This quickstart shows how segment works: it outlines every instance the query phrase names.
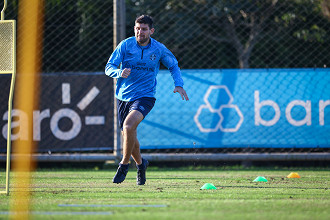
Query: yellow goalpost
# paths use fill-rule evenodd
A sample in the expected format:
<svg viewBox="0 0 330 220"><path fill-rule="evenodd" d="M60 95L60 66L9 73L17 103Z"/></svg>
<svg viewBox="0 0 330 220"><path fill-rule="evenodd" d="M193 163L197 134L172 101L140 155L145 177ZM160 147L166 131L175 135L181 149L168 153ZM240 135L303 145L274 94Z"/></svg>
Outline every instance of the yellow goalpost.
<svg viewBox="0 0 330 220"><path fill-rule="evenodd" d="M43 20L44 0L20 0L18 10L18 23L17 39L19 47L17 49L17 60L20 60L17 64L17 78L15 94L15 107L26 114L30 122L33 120L33 107L38 105L39 101L39 75L41 71L42 50ZM13 182L16 189L12 191L13 195L10 199L10 214L13 219L29 219L31 202L30 197L31 173L34 169L35 164L32 155L36 146L33 140L33 127L31 123L28 127L28 140L23 140L19 139L15 141L14 146L15 156L12 162L12 168L15 174ZM4 0L4 6L1 12L0 29L0 74L12 74L8 105L8 120L6 170L6 189L0 193L8 195L10 191L9 185L11 162L11 137L12 107L16 74L16 20L4 20L8 0Z"/></svg>
<svg viewBox="0 0 330 220"><path fill-rule="evenodd" d="M4 20L4 13L6 9L7 5L7 0L4 0L4 6L1 12L0 29L0 74L11 74L11 81L8 104L8 115L7 138L7 144L6 167L6 186L5 191L0 191L1 194L6 193L4 194L9 195L9 182L10 164L11 142L11 135L12 103L14 90L16 71L16 20Z"/></svg>

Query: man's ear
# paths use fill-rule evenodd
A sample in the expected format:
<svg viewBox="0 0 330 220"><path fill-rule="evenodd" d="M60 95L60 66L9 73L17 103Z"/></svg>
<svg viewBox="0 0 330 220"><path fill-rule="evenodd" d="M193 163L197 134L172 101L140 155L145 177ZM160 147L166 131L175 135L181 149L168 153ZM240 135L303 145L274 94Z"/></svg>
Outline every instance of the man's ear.
<svg viewBox="0 0 330 220"><path fill-rule="evenodd" d="M150 34L153 34L155 30L153 27L150 31Z"/></svg>

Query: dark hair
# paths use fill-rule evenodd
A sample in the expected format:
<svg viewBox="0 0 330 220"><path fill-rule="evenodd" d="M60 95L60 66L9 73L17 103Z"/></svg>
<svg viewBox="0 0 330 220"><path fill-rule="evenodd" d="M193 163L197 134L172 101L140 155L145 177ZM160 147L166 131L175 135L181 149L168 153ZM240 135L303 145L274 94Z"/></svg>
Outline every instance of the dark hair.
<svg viewBox="0 0 330 220"><path fill-rule="evenodd" d="M151 16L147 15L142 15L138 17L137 17L135 21L135 23L144 24L148 24L150 29L154 28L153 27L153 18Z"/></svg>

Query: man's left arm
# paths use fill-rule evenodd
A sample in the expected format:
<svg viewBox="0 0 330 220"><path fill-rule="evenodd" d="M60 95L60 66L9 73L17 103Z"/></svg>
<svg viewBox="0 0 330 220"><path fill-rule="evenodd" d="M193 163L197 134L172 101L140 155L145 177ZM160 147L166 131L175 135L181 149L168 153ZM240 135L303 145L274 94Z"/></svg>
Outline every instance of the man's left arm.
<svg viewBox="0 0 330 220"><path fill-rule="evenodd" d="M181 95L182 99L187 101L189 100L188 96L186 92L183 88L184 83L181 75L181 71L178 65L178 62L174 55L173 55L171 51L170 51L165 47L163 56L161 60L161 61L169 70L174 81L175 86L174 93L178 93Z"/></svg>

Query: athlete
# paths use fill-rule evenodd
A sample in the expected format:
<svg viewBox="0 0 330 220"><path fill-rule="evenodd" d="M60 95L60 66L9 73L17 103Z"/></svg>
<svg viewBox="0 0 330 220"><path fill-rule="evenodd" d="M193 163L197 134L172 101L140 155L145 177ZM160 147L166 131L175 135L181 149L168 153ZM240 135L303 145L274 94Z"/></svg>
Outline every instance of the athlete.
<svg viewBox="0 0 330 220"><path fill-rule="evenodd" d="M125 180L128 170L131 155L137 165L137 185L144 185L146 181L146 177L145 173L149 163L147 160L141 157L139 142L137 138L137 128L140 123L152 109L156 100L155 95L157 82L156 78L159 68L161 62L168 68L173 78L175 87L173 92L181 95L182 100L189 100L186 92L183 88L183 82L177 60L173 54L162 44L151 37L155 30L153 26L153 19L147 15L143 15L135 19L134 32L136 36L125 39L121 42L113 52L108 61L105 68L105 74L113 78L117 78L116 91L117 106L118 108L118 118L123 138L123 156L116 173L113 179L113 183L120 183Z"/></svg>

